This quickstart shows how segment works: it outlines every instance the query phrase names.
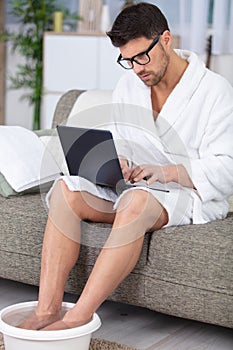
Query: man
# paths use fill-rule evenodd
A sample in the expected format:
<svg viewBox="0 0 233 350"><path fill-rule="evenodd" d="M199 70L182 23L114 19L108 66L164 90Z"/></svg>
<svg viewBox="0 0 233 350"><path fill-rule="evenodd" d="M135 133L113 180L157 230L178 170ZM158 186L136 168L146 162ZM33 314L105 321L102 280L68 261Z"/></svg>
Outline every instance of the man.
<svg viewBox="0 0 233 350"><path fill-rule="evenodd" d="M116 113L113 121L115 137L128 142L119 148L122 169L125 179L133 183L141 182L146 177L146 185L127 190L120 195L114 194L108 189L93 193L83 186L72 187L71 180L66 177L56 182L50 195L50 210L44 238L42 257L41 279L38 306L34 314L19 326L24 328L52 330L69 328L87 323L101 304L133 269L140 255L145 232L158 230L166 225L193 224L205 222L226 216L228 208L226 199L232 193L233 173L232 123L233 111L233 91L231 86L221 77L206 69L194 53L172 50L172 38L165 17L156 6L144 2L126 8L118 15L109 34L113 44L121 49L118 63L128 70L115 89L113 100L123 113ZM81 219L113 224L111 233L97 260L84 289L75 306L61 320L59 316L66 279L78 257L80 245L79 240ZM168 193L160 192L153 189L154 181L169 189ZM128 105L131 112L127 113Z"/></svg>

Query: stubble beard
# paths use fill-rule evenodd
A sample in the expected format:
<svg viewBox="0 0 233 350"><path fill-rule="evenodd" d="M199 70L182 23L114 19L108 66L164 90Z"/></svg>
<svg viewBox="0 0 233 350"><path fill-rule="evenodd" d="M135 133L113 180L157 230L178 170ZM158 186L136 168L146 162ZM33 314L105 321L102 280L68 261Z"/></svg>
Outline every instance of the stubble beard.
<svg viewBox="0 0 233 350"><path fill-rule="evenodd" d="M149 87L154 86L156 86L164 77L167 71L170 60L170 58L167 54L161 44L162 55L161 60L161 67L160 71L157 72L151 71L146 72L146 74L150 74L151 76L149 80L148 81L144 81L141 79L144 84ZM138 78L139 77L145 74L145 72L143 73L138 74Z"/></svg>

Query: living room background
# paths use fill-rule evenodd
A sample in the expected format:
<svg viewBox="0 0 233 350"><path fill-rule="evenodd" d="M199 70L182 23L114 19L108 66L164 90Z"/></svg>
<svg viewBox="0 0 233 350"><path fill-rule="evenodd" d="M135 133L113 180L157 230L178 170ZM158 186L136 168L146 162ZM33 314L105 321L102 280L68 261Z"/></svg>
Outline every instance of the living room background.
<svg viewBox="0 0 233 350"><path fill-rule="evenodd" d="M181 35L180 46L181 47L193 50L199 53L205 61L206 37L206 31L211 34L213 31L211 24L216 23L222 27L218 30L219 34L226 26L230 34L232 33L233 19L233 1L229 0L171 0L151 0L150 2L159 6L169 19L169 24L172 32ZM9 90L7 81L5 104L5 123L8 125L20 125L30 129L32 126L32 110L27 101L19 100L24 92L20 90ZM219 43L216 54L212 56L212 69L218 72L224 76L233 84L233 73L232 69L233 59L233 41L232 37L225 35L224 42L220 37L216 35ZM7 44L6 65L6 78L9 73L14 73L17 65L21 60L20 56L11 52L10 43ZM124 0L106 0L105 2L109 7L111 23L124 4ZM5 0L5 24L6 28L17 29L17 21L9 15L10 5L10 0ZM58 5L62 5L69 8L71 12L78 12L79 6L79 0L72 0L68 1L62 0L57 0ZM208 28L205 27L204 22L200 22L200 16L194 15L194 11L201 14L204 10L208 19ZM226 13L226 17L225 22L216 19L216 12L220 13L221 11ZM195 32L192 41L189 36L193 30ZM215 4L215 15L213 12ZM224 44L226 47L219 47Z"/></svg>

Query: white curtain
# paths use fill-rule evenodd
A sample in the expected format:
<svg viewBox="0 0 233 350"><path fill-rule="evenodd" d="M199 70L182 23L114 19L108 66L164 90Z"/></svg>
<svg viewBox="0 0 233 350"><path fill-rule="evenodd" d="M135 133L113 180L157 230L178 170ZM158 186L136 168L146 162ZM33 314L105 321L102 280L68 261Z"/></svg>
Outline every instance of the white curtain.
<svg viewBox="0 0 233 350"><path fill-rule="evenodd" d="M205 52L206 46L206 40L208 25L208 18L209 0L179 0L180 15L179 22L179 29L178 33L181 38L181 48L188 49L196 52L201 53Z"/></svg>
<svg viewBox="0 0 233 350"><path fill-rule="evenodd" d="M233 1L231 0L230 1L230 17L229 30L228 41L229 53L233 54Z"/></svg>
<svg viewBox="0 0 233 350"><path fill-rule="evenodd" d="M209 0L156 0L152 1L148 1L159 7L165 15L167 17L172 34L178 34L180 37L180 47L184 49L192 50L198 53L204 53L206 46L206 41L208 26L208 16Z"/></svg>
<svg viewBox="0 0 233 350"><path fill-rule="evenodd" d="M233 53L233 0L214 0L213 15L213 21L212 25L208 22L209 16L210 4L210 0L156 0L148 1L147 1L156 5L160 8L167 18L171 29L172 33L180 35L180 47L184 49L192 50L200 54L204 54L206 52L207 44L207 39L210 34L212 34L212 54L226 54Z"/></svg>
<svg viewBox="0 0 233 350"><path fill-rule="evenodd" d="M212 50L213 54L222 54L233 53L233 0L214 0L213 19L213 48Z"/></svg>
<svg viewBox="0 0 233 350"><path fill-rule="evenodd" d="M179 9L180 13L178 34L181 36L181 48L189 49L201 54L205 52L208 44L207 39L210 34L212 34L212 54L233 54L233 0L213 0L213 24L208 23L208 19L210 15L210 0L179 0Z"/></svg>

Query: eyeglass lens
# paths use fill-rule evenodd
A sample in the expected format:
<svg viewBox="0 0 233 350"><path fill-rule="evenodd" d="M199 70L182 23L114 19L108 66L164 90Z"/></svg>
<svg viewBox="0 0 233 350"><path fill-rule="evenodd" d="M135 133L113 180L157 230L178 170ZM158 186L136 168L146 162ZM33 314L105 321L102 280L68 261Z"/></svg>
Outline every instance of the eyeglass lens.
<svg viewBox="0 0 233 350"><path fill-rule="evenodd" d="M132 69L133 67L133 62L135 62L140 65L145 65L149 63L150 62L150 58L149 53L152 49L158 42L160 37L160 35L153 40L153 41L149 47L146 51L139 54L131 58L122 58L120 54L120 57L119 55L118 62L123 68L128 69Z"/></svg>
<svg viewBox="0 0 233 350"><path fill-rule="evenodd" d="M125 68L132 69L133 67L133 62L135 62L140 65L144 65L148 63L149 63L150 59L148 55L149 54L144 53L134 57L135 58L129 59L128 59L120 61L120 64Z"/></svg>

